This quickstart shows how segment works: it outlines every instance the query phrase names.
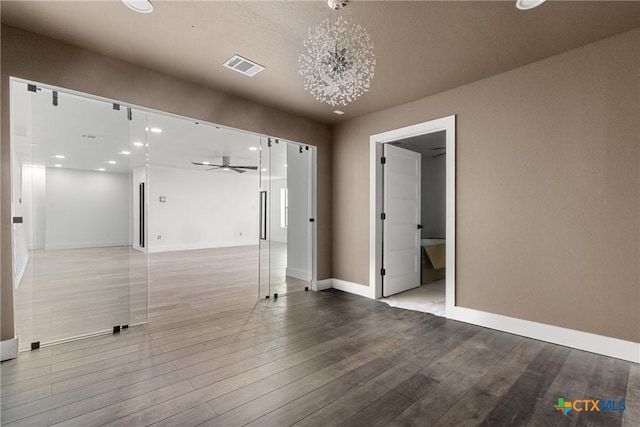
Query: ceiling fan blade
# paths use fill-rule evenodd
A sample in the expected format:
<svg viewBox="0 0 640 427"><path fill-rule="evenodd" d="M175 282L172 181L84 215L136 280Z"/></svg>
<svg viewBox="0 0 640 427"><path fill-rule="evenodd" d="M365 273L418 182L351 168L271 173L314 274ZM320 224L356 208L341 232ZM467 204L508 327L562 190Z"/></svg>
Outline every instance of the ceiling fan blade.
<svg viewBox="0 0 640 427"><path fill-rule="evenodd" d="M245 173L246 171L242 169L239 169L236 167L229 166L229 168L233 171L237 172L238 173Z"/></svg>
<svg viewBox="0 0 640 427"><path fill-rule="evenodd" d="M257 170L258 167L256 166L243 166L229 165L229 167L234 168L244 169L253 170Z"/></svg>
<svg viewBox="0 0 640 427"><path fill-rule="evenodd" d="M447 148L445 147L437 147L433 148L430 148L430 150L442 150Z"/></svg>
<svg viewBox="0 0 640 427"><path fill-rule="evenodd" d="M445 151L444 153L440 153L433 156L431 157L433 158L445 155L446 153Z"/></svg>
<svg viewBox="0 0 640 427"><path fill-rule="evenodd" d="M208 163L192 162L191 163L191 164L199 166L217 166L221 167L224 165L220 165Z"/></svg>
<svg viewBox="0 0 640 427"><path fill-rule="evenodd" d="M206 171L215 170L222 168L222 166L217 165L213 165L215 166L207 169L206 170Z"/></svg>

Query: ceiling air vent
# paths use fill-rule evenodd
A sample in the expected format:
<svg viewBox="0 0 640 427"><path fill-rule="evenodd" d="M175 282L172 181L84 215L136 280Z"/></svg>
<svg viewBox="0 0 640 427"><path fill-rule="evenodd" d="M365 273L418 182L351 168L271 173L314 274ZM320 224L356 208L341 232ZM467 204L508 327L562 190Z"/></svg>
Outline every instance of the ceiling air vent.
<svg viewBox="0 0 640 427"><path fill-rule="evenodd" d="M224 66L240 73L247 76L252 77L265 69L266 68L254 62L242 57L238 55L235 55L224 64Z"/></svg>

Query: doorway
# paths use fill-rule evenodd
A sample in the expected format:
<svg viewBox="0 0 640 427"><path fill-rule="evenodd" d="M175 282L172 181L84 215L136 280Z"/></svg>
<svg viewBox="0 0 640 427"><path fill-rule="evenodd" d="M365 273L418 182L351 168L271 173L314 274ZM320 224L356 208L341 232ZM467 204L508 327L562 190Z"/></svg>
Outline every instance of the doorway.
<svg viewBox="0 0 640 427"><path fill-rule="evenodd" d="M371 297L378 298L389 297L400 302L400 306L423 311L430 304L418 300L422 298L437 298L439 292L444 296L444 302L439 310L439 304L430 306L440 315L451 316L455 305L455 115L371 136L371 141L370 269ZM444 170L441 191L444 195L444 207L437 207L437 196L424 197L424 191L433 184L428 180L439 167ZM423 174L422 170L425 165L429 174Z"/></svg>

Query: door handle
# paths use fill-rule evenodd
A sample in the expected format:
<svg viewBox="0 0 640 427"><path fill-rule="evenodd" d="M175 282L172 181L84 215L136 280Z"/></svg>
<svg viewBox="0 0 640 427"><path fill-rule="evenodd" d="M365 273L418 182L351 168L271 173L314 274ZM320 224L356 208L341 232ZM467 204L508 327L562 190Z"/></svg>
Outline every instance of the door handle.
<svg viewBox="0 0 640 427"><path fill-rule="evenodd" d="M417 229L423 229L423 225L422 224L418 224L417 227Z"/></svg>
<svg viewBox="0 0 640 427"><path fill-rule="evenodd" d="M260 191L260 216L259 220L260 222L259 226L260 240L267 240L267 191Z"/></svg>

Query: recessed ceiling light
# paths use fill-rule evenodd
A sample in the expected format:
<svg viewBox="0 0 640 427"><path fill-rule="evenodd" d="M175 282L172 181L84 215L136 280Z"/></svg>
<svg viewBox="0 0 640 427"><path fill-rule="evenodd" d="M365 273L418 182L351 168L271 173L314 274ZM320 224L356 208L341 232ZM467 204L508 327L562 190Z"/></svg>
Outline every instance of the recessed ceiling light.
<svg viewBox="0 0 640 427"><path fill-rule="evenodd" d="M130 151L128 151L124 150L119 153L119 154L126 155L130 155Z"/></svg>
<svg viewBox="0 0 640 427"><path fill-rule="evenodd" d="M262 168L261 171L265 172L268 170L266 168Z"/></svg>
<svg viewBox="0 0 640 427"><path fill-rule="evenodd" d="M125 5L132 10L141 13L147 14L153 12L154 8L152 3L148 0L122 0Z"/></svg>
<svg viewBox="0 0 640 427"><path fill-rule="evenodd" d="M162 133L162 129L161 128L153 127L154 128L150 128L150 131L154 133Z"/></svg>
<svg viewBox="0 0 640 427"><path fill-rule="evenodd" d="M521 10L529 10L541 5L541 4L545 2L545 0L516 0L516 7Z"/></svg>
<svg viewBox="0 0 640 427"><path fill-rule="evenodd" d="M63 155L56 155L52 157L59 159L63 159L66 157Z"/></svg>
<svg viewBox="0 0 640 427"><path fill-rule="evenodd" d="M103 172L107 170L104 168L98 168L97 171L100 171Z"/></svg>
<svg viewBox="0 0 640 427"><path fill-rule="evenodd" d="M345 114L343 111L339 110L335 110L332 112L338 115L342 115Z"/></svg>
<svg viewBox="0 0 640 427"><path fill-rule="evenodd" d="M257 151L258 149L257 147L253 146L252 146L248 148L250 149L249 150L253 151Z"/></svg>
<svg viewBox="0 0 640 427"><path fill-rule="evenodd" d="M60 164L55 164L54 167L55 167L59 168L63 166Z"/></svg>
<svg viewBox="0 0 640 427"><path fill-rule="evenodd" d="M113 165L117 163L117 162L113 160L110 160L105 162L106 163Z"/></svg>
<svg viewBox="0 0 640 427"><path fill-rule="evenodd" d="M205 165L210 165L210 162L206 161L203 161L202 164Z"/></svg>
<svg viewBox="0 0 640 427"><path fill-rule="evenodd" d="M134 142L133 145L138 147L142 147L144 144L141 142Z"/></svg>

